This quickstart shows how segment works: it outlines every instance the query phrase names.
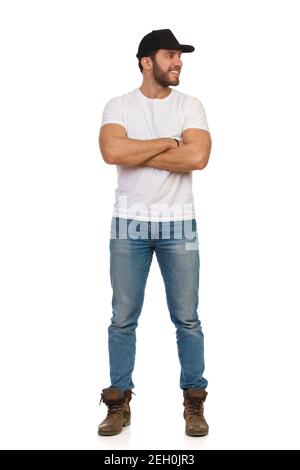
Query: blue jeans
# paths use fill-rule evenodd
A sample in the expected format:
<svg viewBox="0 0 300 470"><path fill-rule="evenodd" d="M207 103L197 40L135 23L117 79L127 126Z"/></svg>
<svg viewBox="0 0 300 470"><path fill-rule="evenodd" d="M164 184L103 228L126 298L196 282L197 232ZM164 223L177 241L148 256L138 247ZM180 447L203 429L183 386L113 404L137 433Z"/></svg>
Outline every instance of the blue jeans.
<svg viewBox="0 0 300 470"><path fill-rule="evenodd" d="M146 283L154 251L155 252L165 287L167 303L171 319L176 328L178 354L181 367L180 386L184 390L190 387L204 389L207 385L207 380L203 377L204 365L204 347L203 334L200 321L197 314L199 282L199 247L196 220L169 222L150 222L112 217L110 240L110 274L113 293L112 300L112 314L111 323L108 329L108 338L111 386L118 387L123 390L135 388L131 378L134 367L136 347L136 329L143 304Z"/></svg>

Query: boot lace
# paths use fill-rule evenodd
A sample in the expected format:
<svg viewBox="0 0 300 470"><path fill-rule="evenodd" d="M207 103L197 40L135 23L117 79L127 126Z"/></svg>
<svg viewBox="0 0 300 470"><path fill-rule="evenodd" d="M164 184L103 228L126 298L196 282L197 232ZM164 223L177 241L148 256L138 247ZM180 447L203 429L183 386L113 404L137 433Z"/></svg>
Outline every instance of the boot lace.
<svg viewBox="0 0 300 470"><path fill-rule="evenodd" d="M201 416L203 413L203 404L202 400L195 399L191 398L190 397L187 401L187 410L189 414Z"/></svg>
<svg viewBox="0 0 300 470"><path fill-rule="evenodd" d="M116 404L108 405L108 411L107 416L109 416L113 414L120 414L122 412L123 408L123 403L119 404Z"/></svg>

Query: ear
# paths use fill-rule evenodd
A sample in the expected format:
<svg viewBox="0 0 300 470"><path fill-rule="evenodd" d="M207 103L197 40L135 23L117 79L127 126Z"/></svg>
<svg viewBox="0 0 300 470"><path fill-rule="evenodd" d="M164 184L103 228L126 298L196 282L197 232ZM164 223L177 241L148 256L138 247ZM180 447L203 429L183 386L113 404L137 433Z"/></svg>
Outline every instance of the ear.
<svg viewBox="0 0 300 470"><path fill-rule="evenodd" d="M151 57L143 57L141 60L141 62L143 66L144 69L149 70L152 68L152 62L150 58Z"/></svg>

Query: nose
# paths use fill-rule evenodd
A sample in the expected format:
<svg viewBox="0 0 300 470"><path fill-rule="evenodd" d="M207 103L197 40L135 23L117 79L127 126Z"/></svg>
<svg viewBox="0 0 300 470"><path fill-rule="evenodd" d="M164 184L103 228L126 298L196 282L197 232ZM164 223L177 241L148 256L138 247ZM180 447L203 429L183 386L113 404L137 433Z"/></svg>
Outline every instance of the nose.
<svg viewBox="0 0 300 470"><path fill-rule="evenodd" d="M177 56L176 58L175 56L174 65L180 66L179 67L181 68L182 67L182 63L181 58Z"/></svg>

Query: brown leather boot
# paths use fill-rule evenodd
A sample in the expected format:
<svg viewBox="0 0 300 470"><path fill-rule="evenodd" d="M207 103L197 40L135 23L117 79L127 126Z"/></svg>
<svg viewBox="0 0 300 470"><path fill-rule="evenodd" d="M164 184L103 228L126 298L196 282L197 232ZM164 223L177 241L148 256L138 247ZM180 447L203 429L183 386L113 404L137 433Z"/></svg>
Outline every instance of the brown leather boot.
<svg viewBox="0 0 300 470"><path fill-rule="evenodd" d="M184 403L185 408L184 413L184 417L186 421L186 427L185 431L187 435L194 436L204 436L208 434L209 427L203 415L204 409L203 404L207 396L207 392L203 389L190 388L183 391L184 399Z"/></svg>
<svg viewBox="0 0 300 470"><path fill-rule="evenodd" d="M126 426L130 424L131 415L129 403L132 397L132 390L126 390L123 394L121 389L110 387L102 390L100 404L102 400L107 405L108 409L107 417L102 421L98 427L98 435L105 436L109 436L119 434L124 426Z"/></svg>

